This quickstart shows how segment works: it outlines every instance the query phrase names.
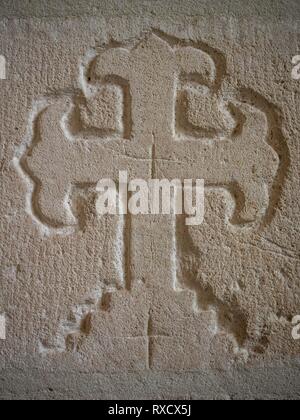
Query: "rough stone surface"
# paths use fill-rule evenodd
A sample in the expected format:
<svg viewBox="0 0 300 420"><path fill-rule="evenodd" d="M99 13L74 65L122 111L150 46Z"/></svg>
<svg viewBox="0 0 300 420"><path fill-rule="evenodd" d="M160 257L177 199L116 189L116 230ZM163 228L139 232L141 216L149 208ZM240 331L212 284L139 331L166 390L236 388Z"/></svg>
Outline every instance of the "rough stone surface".
<svg viewBox="0 0 300 420"><path fill-rule="evenodd" d="M0 52L7 60L7 80L0 80L0 223L1 228L0 313L5 313L7 322L6 341L0 340L0 399L14 398L219 399L300 398L300 342L292 338L293 318L300 313L300 216L299 183L300 81L291 79L292 57L300 51L300 3L296 1L129 1L1 1L0 5ZM130 178L204 179L206 186L205 222L200 226L186 226L184 216L96 216L96 183L102 178L118 179L118 170L127 170Z"/></svg>

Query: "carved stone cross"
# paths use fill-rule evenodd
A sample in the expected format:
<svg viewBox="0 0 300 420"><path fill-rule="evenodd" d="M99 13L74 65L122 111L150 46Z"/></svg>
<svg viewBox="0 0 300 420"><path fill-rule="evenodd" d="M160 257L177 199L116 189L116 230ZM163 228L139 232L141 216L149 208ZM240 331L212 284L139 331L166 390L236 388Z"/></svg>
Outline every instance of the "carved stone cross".
<svg viewBox="0 0 300 420"><path fill-rule="evenodd" d="M73 225L77 222L70 205L71 190L77 186L95 186L101 178L118 179L119 171L127 170L129 178L204 179L206 186L229 190L237 205L231 223L240 224L259 222L268 209L269 199L279 163L279 156L267 142L268 120L262 111L233 99L228 101L221 97L222 74L213 57L195 44L182 42L153 31L135 46L110 48L95 57L84 74L85 97L70 100L63 97L50 103L38 117L36 135L29 154L23 158L24 166L36 185L33 199L37 217L45 224L54 228ZM209 338L215 333L199 331L199 316L211 320L212 314L200 315L192 311L193 297L191 293L177 293L177 242L183 239L176 235L176 220L171 216L138 216L131 219L130 271L132 275L128 290L113 294L113 301L122 300L123 306L111 313L101 314L94 324L98 334L122 336L131 349L134 336L143 348L147 347L148 365L154 366L155 355L179 346L182 358L176 363L185 367L198 366L194 355L201 351L201 346L209 346ZM135 322L123 310L129 306L139 316L135 332L130 325ZM196 352L188 355L191 347Z"/></svg>

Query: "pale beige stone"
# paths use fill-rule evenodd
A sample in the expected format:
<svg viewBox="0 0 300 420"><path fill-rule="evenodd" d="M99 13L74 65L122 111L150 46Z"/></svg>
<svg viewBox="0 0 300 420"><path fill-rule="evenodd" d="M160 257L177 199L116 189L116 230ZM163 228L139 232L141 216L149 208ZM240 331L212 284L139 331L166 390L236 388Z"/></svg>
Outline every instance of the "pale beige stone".
<svg viewBox="0 0 300 420"><path fill-rule="evenodd" d="M300 398L299 363L300 340L292 339L293 317L300 315L299 192L299 103L300 82L292 79L292 57L299 52L299 3L291 1L262 1L254 5L246 1L159 1L24 1L0 2L0 54L7 58L6 80L0 80L0 173L1 279L0 311L6 318L6 340L0 340L0 398L61 398L116 399L163 398L180 399ZM201 226L186 226L185 216L159 215L98 216L96 212L96 183L103 178L118 180L119 172L127 170L129 178L205 179L205 220Z"/></svg>

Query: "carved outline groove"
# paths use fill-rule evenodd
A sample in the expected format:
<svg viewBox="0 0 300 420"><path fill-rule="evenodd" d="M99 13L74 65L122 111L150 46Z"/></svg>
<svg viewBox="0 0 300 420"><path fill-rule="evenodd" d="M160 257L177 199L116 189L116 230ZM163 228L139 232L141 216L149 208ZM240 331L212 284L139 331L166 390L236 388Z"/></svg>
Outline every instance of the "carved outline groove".
<svg viewBox="0 0 300 420"><path fill-rule="evenodd" d="M76 227L64 227L54 224L43 215L38 206L38 196L41 185L39 180L35 176L26 163L26 157L30 156L35 146L41 141L39 130L39 120L42 114L55 99L55 94L52 99L43 99L34 105L30 118L28 136L23 145L16 155L15 162L19 172L28 184L29 192L27 200L27 211L39 225L45 234L57 233L62 234L76 233ZM269 128L267 141L279 157L279 168L275 179L268 209L263 221L261 221L260 229L271 223L279 203L286 176L290 165L290 158L289 151L281 130L280 111L262 97L249 89L241 89L237 96L238 101L252 103L255 107L261 110L267 117ZM215 82L208 86L215 95L219 94L223 80L226 75L226 60L222 53L201 42L196 42L183 41L154 29L152 33L167 41L172 47L195 47L207 53L214 61L216 68L216 75ZM129 84L125 80L113 76L102 81L106 85L118 85L122 89L124 100L124 108L123 123L124 129L123 138L129 140L132 132L132 118L131 113L132 101ZM240 228L247 228L247 224L243 224L238 215L244 206L243 192L239 188L237 184L233 183L230 185L208 185L209 188L221 188L227 190L235 199L236 205L230 223ZM93 70L97 52L90 52L90 56L88 76L82 70L81 77L85 77L82 89L84 93L74 92L65 96L70 103L70 108L84 102L88 91L92 87L87 87L89 79L93 77ZM215 306L225 313L227 310L222 302L217 301L212 291L204 291L193 283L186 281L187 288L199 294L199 301L201 301L201 295L207 293L209 306ZM234 102L230 102L227 107L235 119L236 123L233 133L233 137L237 137L242 131L245 123L245 118ZM95 140L96 137L106 140L110 137L117 140L111 132L92 130L82 133L78 130L82 138ZM181 77L178 87L183 83L198 84L205 83L193 75ZM128 255L130 253L130 222L127 220L124 234ZM148 157L152 167L152 173L156 172L155 144L152 144L152 157ZM240 339L239 332L231 331L239 345L243 344L245 337ZM125 273L130 272L130 254L125 257ZM204 132L204 137L209 141L215 139L215 133L209 132ZM130 280L126 280L126 289L131 290ZM122 46L113 42L108 48ZM84 223L79 221L79 229L83 229ZM175 113L174 128L177 124L176 113ZM71 129L70 133L73 138L75 131ZM84 332L88 331L84 327Z"/></svg>

